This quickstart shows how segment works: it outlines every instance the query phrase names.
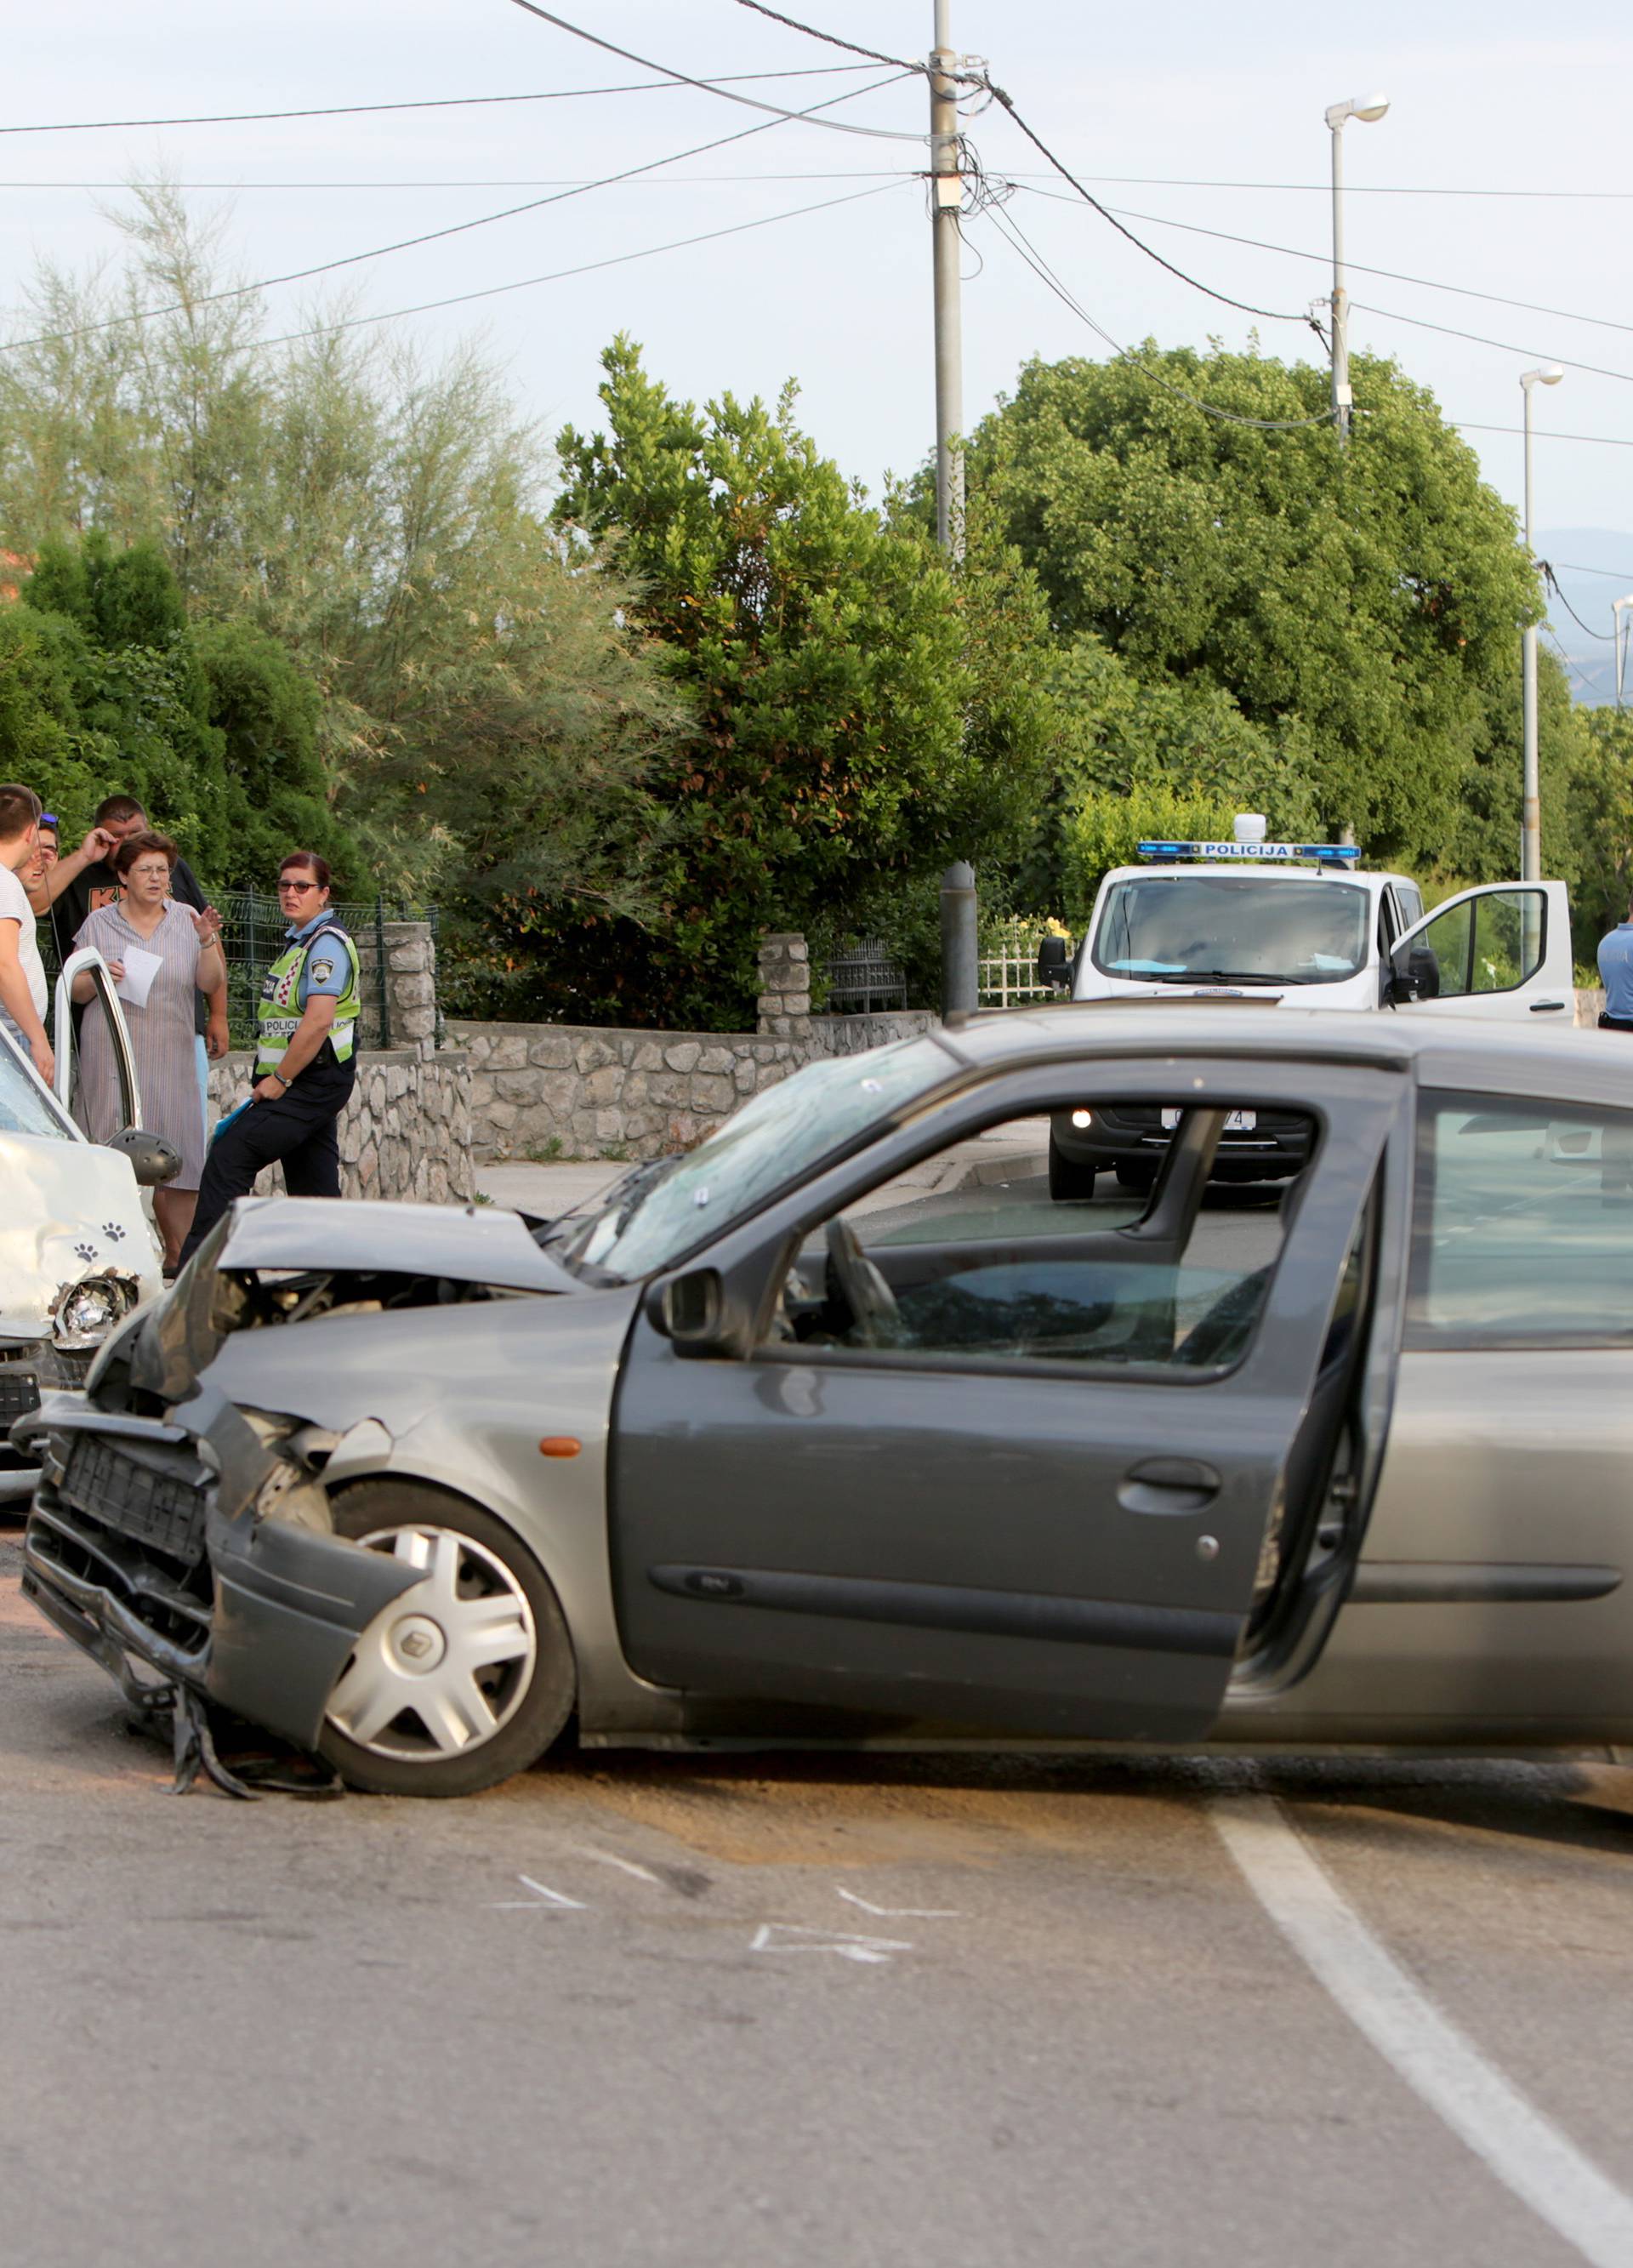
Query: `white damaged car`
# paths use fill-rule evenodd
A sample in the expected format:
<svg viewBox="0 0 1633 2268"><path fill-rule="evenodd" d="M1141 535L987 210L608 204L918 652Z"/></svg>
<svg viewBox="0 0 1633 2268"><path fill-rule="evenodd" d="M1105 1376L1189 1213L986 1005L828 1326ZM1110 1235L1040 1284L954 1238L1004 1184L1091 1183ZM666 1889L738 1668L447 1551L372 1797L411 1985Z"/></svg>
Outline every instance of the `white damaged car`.
<svg viewBox="0 0 1633 2268"><path fill-rule="evenodd" d="M23 1049L0 1027L0 1437L39 1405L41 1389L77 1388L107 1331L161 1288L161 1247L143 1203L143 1189L172 1179L180 1162L172 1145L142 1130L140 1097L129 1034L102 957L88 951L71 955L56 990L56 1091L46 1087ZM113 1041L121 1091L121 1129L107 1145L92 1143L70 1114L76 1046L67 993L75 976L89 969L97 989L84 1014L103 1018ZM0 1470L0 1502L28 1498L37 1476L8 1452Z"/></svg>

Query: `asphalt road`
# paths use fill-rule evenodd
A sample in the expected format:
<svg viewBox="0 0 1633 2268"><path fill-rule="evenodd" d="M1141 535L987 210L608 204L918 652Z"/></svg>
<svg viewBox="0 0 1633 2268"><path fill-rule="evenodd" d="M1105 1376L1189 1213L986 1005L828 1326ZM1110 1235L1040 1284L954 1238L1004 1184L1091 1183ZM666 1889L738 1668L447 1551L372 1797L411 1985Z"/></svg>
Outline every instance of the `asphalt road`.
<svg viewBox="0 0 1633 2268"><path fill-rule="evenodd" d="M1613 1767L936 1758L569 1757L464 1804L173 1797L165 1756L125 1729L114 1690L18 1598L15 1532L0 1536L0 1898L5 1920L6 2264L205 2268L508 2259L689 2268L732 2264L1184 2264L1247 2259L1257 2268L1467 2268L1633 2259L1633 1775Z"/></svg>

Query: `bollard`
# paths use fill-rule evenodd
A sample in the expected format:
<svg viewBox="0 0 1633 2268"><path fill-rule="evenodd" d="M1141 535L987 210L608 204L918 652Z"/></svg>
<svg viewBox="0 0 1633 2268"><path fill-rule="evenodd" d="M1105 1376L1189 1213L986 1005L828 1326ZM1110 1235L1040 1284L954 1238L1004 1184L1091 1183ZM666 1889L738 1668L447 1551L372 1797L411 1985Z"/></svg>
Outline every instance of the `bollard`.
<svg viewBox="0 0 1633 2268"><path fill-rule="evenodd" d="M975 1012L978 1005L977 906L975 873L969 864L960 859L945 869L939 885L942 954L942 988L941 1008L944 1018Z"/></svg>

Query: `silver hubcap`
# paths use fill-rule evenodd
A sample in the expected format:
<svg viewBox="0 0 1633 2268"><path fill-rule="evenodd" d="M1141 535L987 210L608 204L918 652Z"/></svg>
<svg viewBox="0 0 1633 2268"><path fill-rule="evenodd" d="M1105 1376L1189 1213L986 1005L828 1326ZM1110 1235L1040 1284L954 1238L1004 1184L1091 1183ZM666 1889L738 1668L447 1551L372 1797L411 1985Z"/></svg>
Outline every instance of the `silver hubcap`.
<svg viewBox="0 0 1633 2268"><path fill-rule="evenodd" d="M345 1737L379 1756L423 1760L460 1754L492 1738L519 1707L531 1683L539 1650L531 1608L515 1578L495 1554L454 1530L416 1526L380 1530L359 1540L367 1547L388 1552L423 1572L423 1579L386 1607L361 1636L329 1701L327 1721Z"/></svg>

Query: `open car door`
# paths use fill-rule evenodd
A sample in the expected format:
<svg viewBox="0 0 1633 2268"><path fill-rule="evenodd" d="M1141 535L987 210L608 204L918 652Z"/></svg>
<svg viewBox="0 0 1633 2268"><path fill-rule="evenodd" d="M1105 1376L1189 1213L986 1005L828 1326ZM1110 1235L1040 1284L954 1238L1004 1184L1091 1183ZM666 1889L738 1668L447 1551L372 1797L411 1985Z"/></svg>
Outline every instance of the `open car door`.
<svg viewBox="0 0 1633 2268"><path fill-rule="evenodd" d="M1086 1054L970 1086L819 1175L648 1289L632 1331L616 1410L611 1482L614 1580L625 1656L638 1674L694 1694L706 1728L708 1699L805 1704L839 1737L946 1730L1001 1737L1192 1740L1211 1727L1258 1610L1303 1562L1341 1422L1329 1382L1368 1342L1364 1302L1343 1301L1387 1141L1410 1136L1405 1061L1318 1065L1199 1054L1122 1062ZM1150 1196L1061 1204L1048 1195L1049 1113L1150 1106L1163 1162ZM1276 1115L1307 1123L1308 1160L1294 1180L1232 1207L1210 1181L1225 1126ZM685 1204L684 1162L671 1177L670 1203Z"/></svg>
<svg viewBox="0 0 1633 2268"><path fill-rule="evenodd" d="M96 990L82 1012L85 1020L99 1019L107 1036L115 1069L120 1101L116 1137L140 1129L142 1119L141 1100L131 1041L111 975L100 953L92 946L75 950L64 963L55 988L53 1044L55 1058L55 1090L64 1109L70 1109L76 1097L83 1028L75 1023L71 994L74 980L84 972L91 975Z"/></svg>
<svg viewBox="0 0 1633 2268"><path fill-rule="evenodd" d="M1391 1004L1415 1014L1435 1012L1536 1020L1540 1027L1571 1027L1574 1020L1574 971L1566 887L1559 881L1484 885L1455 894L1404 933L1391 951Z"/></svg>

